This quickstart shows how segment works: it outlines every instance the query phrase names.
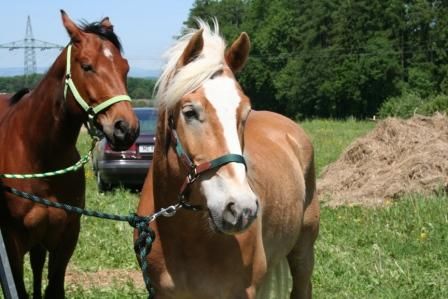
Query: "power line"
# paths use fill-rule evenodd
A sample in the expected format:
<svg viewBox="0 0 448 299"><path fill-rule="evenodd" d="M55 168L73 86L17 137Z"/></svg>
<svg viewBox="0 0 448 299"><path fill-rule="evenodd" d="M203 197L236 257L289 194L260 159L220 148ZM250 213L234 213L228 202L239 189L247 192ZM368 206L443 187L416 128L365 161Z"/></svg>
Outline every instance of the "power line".
<svg viewBox="0 0 448 299"><path fill-rule="evenodd" d="M42 51L52 49L58 49L60 50L64 48L64 46L49 42L39 40L34 38L32 30L31 21L30 16L28 16L27 21L25 36L24 40L21 40L0 44L0 49L7 49L11 51L20 49L24 49L24 72L25 78L37 72L36 65L36 49L40 49Z"/></svg>

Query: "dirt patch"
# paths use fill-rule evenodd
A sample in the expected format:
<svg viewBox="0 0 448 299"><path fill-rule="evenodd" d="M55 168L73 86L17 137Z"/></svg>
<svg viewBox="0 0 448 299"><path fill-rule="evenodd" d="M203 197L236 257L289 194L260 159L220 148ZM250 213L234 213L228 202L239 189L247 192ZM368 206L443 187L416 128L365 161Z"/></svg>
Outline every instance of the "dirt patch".
<svg viewBox="0 0 448 299"><path fill-rule="evenodd" d="M112 287L118 285L128 285L130 284L137 288L145 289L145 287L141 272L136 270L114 269L110 269L100 270L96 272L86 272L78 270L73 267L69 267L66 274L65 279L67 285L71 285L80 286L85 289L94 288L105 288Z"/></svg>
<svg viewBox="0 0 448 299"><path fill-rule="evenodd" d="M329 165L323 172L318 182L318 191L323 202L329 206L348 205L364 205L371 206L382 205L385 201L396 199L408 193L419 193L428 194L440 189L448 187L448 116L437 114L432 117L416 116L407 120L389 118L379 122L374 130L357 140L349 146L337 161Z"/></svg>

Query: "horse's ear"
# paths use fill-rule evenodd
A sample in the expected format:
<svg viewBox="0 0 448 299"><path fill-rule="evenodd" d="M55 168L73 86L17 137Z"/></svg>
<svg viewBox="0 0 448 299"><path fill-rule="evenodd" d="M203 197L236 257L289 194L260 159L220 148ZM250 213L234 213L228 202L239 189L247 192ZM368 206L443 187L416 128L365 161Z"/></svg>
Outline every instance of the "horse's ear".
<svg viewBox="0 0 448 299"><path fill-rule="evenodd" d="M81 34L81 30L69 17L64 10L61 10L61 15L63 24L67 31L73 43L74 42L78 42L80 39Z"/></svg>
<svg viewBox="0 0 448 299"><path fill-rule="evenodd" d="M105 17L100 23L101 26L106 30L112 32L113 30L113 26L111 22L110 21L109 17Z"/></svg>
<svg viewBox="0 0 448 299"><path fill-rule="evenodd" d="M180 58L177 63L176 67L179 68L184 66L191 62L200 55L201 52L203 48L204 43L202 34L204 29L200 29L194 34L190 40L190 41L184 50Z"/></svg>
<svg viewBox="0 0 448 299"><path fill-rule="evenodd" d="M250 49L250 39L246 32L242 32L238 38L234 41L230 48L227 49L225 53L225 59L231 70L235 73L240 71L244 66L248 58L249 53Z"/></svg>

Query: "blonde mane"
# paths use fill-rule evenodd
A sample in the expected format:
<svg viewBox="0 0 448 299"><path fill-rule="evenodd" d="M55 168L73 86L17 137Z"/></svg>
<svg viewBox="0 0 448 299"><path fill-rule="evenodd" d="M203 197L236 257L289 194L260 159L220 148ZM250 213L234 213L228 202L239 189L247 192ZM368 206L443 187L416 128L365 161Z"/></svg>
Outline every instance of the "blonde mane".
<svg viewBox="0 0 448 299"><path fill-rule="evenodd" d="M210 78L213 74L223 68L225 62L224 55L226 44L224 40L219 33L219 26L216 19L213 20L213 29L205 22L201 19L197 19L199 29L188 29L188 33L179 38L171 48L167 50L164 56L167 60L164 70L156 84L156 98L159 104L160 108L169 108L175 105L179 101L182 96L195 90L206 80ZM203 35L204 45L201 53L195 60L180 68L176 68L177 63L193 35L200 29L203 29Z"/></svg>

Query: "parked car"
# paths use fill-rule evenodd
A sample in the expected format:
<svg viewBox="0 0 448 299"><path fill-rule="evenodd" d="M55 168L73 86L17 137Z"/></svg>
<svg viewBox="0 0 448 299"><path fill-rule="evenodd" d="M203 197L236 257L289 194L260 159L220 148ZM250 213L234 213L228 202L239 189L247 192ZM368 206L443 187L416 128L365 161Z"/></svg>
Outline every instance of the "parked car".
<svg viewBox="0 0 448 299"><path fill-rule="evenodd" d="M126 151L113 151L105 138L101 139L97 144L93 152L92 160L93 168L99 192L107 191L118 185L122 185L126 187L141 188L143 184L153 157L157 119L157 110L154 108L133 108L140 122L140 134L135 143Z"/></svg>

